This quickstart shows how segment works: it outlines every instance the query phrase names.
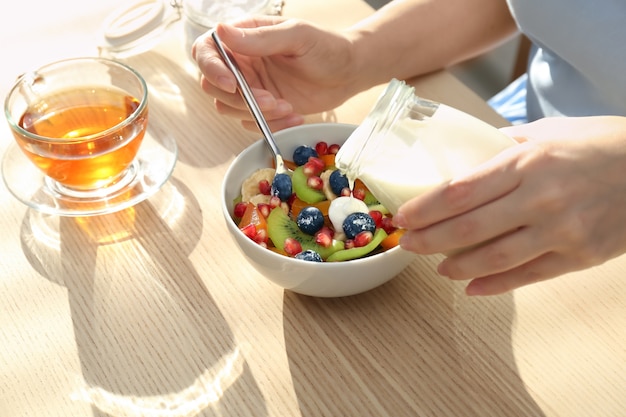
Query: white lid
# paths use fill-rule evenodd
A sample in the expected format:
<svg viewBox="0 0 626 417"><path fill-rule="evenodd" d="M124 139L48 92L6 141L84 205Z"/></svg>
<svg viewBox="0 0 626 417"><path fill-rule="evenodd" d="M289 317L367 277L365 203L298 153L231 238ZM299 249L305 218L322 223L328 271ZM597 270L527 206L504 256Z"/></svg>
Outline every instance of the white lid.
<svg viewBox="0 0 626 417"><path fill-rule="evenodd" d="M208 28L214 27L217 23L230 21L244 17L253 14L259 14L267 12L269 0L184 0L183 6L184 14L192 21Z"/></svg>
<svg viewBox="0 0 626 417"><path fill-rule="evenodd" d="M155 43L159 41L161 36L170 24L180 19L180 7L176 4L166 5L163 0L139 0L115 10L105 19L102 27L100 43L98 47L101 56L123 57L133 55L150 49Z"/></svg>
<svg viewBox="0 0 626 417"><path fill-rule="evenodd" d="M100 55L120 58L144 52L154 46L159 40L169 25L180 19L183 12L188 19L194 23L209 29L218 23L232 20L253 14L269 14L276 15L281 14L284 1L279 0L138 0L128 5L113 11L104 22L98 47Z"/></svg>

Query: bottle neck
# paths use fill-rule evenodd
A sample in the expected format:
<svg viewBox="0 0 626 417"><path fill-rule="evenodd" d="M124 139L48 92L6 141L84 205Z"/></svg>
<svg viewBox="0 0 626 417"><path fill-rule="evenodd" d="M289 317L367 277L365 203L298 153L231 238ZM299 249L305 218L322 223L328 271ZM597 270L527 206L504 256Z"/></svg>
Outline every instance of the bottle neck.
<svg viewBox="0 0 626 417"><path fill-rule="evenodd" d="M419 98L415 94L414 87L408 85L404 82L396 79L392 79L377 101L375 105L363 122L352 134L341 148L336 157L336 166L349 178L354 179L358 178L362 165L367 164L368 159L376 157L378 148L385 145L385 137L395 123L400 119L406 117L419 120L432 116L438 108L439 103Z"/></svg>

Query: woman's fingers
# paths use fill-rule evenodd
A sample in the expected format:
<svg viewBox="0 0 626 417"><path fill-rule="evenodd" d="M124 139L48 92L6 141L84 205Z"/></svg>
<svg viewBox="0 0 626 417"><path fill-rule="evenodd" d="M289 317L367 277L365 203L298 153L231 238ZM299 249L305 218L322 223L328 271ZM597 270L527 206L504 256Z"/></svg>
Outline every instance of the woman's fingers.
<svg viewBox="0 0 626 417"><path fill-rule="evenodd" d="M571 262L573 261L568 257L555 252L551 252L543 255L517 267L503 272L487 276L476 278L470 281L466 288L467 295L484 295L482 296L502 294L521 287L550 279L557 276L584 268L586 266Z"/></svg>
<svg viewBox="0 0 626 417"><path fill-rule="evenodd" d="M452 255L442 261L438 268L440 274L455 280L465 280L483 276L497 274L523 265L552 251L555 246L553 242L539 231L537 227L524 227L505 234L486 242Z"/></svg>
<svg viewBox="0 0 626 417"><path fill-rule="evenodd" d="M401 240L401 244L404 249L426 254L451 252L486 241L513 231L521 229L528 225L531 219L527 218L527 213L519 211L524 201L517 201L522 193L510 193L506 199L498 199L458 215L449 218L445 221L438 222L426 227L414 229L408 229Z"/></svg>
<svg viewBox="0 0 626 417"><path fill-rule="evenodd" d="M294 113L293 107L290 102L282 99L276 99L272 94L265 90L253 88L251 90L270 127L274 131L301 124L305 121L301 115ZM214 86L203 78L201 84L204 91L215 98L215 105L216 109L220 114L242 120L244 126L249 130L257 130L253 117L250 111L241 96L238 89L235 93L228 93Z"/></svg>
<svg viewBox="0 0 626 417"><path fill-rule="evenodd" d="M220 102L225 114L233 115L236 110L246 110L247 107L238 89L231 93L223 90L215 86L211 83L203 76L201 80L201 86L203 90L211 96L215 98L217 102ZM271 93L264 89L250 88L253 94L257 103L262 111L269 111L274 110L277 106L277 100ZM233 110L226 110L227 107Z"/></svg>
<svg viewBox="0 0 626 417"><path fill-rule="evenodd" d="M279 119L269 120L267 122L270 128L270 130L274 132L288 128L300 125L304 123L304 116L294 113L289 115ZM242 126L248 130L255 131L260 131L255 122L244 120L246 121L242 121Z"/></svg>
<svg viewBox="0 0 626 417"><path fill-rule="evenodd" d="M398 226L407 229L420 229L480 207L513 191L519 186L523 176L516 169L516 156L519 151L516 147L524 145L518 145L504 151L484 164L481 165L467 175L463 177L437 187L433 190L406 202L398 211L395 220Z"/></svg>

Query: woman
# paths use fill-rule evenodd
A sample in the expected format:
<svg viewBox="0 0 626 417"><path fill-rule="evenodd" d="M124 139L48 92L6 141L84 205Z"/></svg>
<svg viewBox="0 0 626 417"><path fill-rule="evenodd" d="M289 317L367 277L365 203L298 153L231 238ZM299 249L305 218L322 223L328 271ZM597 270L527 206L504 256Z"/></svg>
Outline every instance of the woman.
<svg viewBox="0 0 626 417"><path fill-rule="evenodd" d="M218 25L218 33L234 54L272 128L276 130L303 123L302 115L332 109L353 95L372 86L388 82L392 77L403 79L436 70L484 53L521 30L533 43L528 68L526 110L530 123L503 129L521 142L462 178L458 178L404 204L395 217L398 226L408 229L400 244L406 249L425 254L447 252L488 240L487 244L445 258L437 272L454 280L470 280L466 293L473 295L495 294L598 264L626 252L626 78L626 30L622 23L626 17L626 3L620 0L604 0L593 3L583 0L395 0L358 24L340 32L326 31L306 22L273 17L249 19L232 26ZM216 99L216 107L222 114L239 118L248 129L256 126L236 90L236 80L221 61L209 37L199 38L192 51L202 73L202 88Z"/></svg>

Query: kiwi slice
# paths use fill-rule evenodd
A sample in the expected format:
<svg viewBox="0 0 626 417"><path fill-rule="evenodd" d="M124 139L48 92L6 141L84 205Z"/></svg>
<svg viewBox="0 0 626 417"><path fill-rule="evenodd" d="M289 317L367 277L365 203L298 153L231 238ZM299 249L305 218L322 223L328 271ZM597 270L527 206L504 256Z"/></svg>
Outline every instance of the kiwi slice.
<svg viewBox="0 0 626 417"><path fill-rule="evenodd" d="M341 261L345 261L363 257L376 249L380 244L388 235L384 230L379 228L375 232L372 241L368 244L361 247L357 247L349 249L345 249L337 251L330 255L326 260L329 262Z"/></svg>
<svg viewBox="0 0 626 417"><path fill-rule="evenodd" d="M324 259L329 257L332 253L345 249L343 241L333 240L331 246L327 248L317 244L314 236L306 234L299 229L296 222L291 219L279 206L271 211L267 219L268 231L269 237L277 248L283 251L285 240L290 237L295 239L300 242L303 250L314 250Z"/></svg>
<svg viewBox="0 0 626 417"><path fill-rule="evenodd" d="M384 214L389 214L389 210L368 190L365 195L364 201L370 211L373 210L377 210Z"/></svg>
<svg viewBox="0 0 626 417"><path fill-rule="evenodd" d="M388 214L390 213L388 209L383 205L380 203L375 203L373 204L368 204L367 206L369 211L371 211L375 210L379 211L384 215Z"/></svg>
<svg viewBox="0 0 626 417"><path fill-rule="evenodd" d="M326 197L322 191L315 190L311 188L307 185L307 177L303 170L303 166L298 166L294 171L292 177L292 181L293 189L297 197L303 201L307 203L312 204L317 203L326 199Z"/></svg>
<svg viewBox="0 0 626 417"><path fill-rule="evenodd" d="M381 204L371 191L367 190L365 194L364 200L365 204L369 206Z"/></svg>

